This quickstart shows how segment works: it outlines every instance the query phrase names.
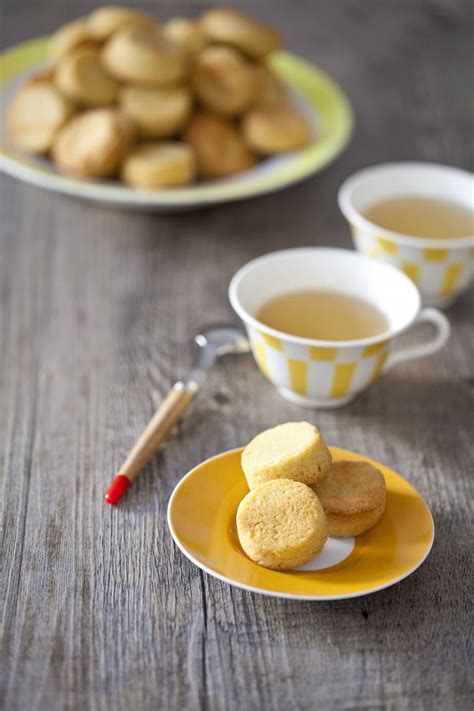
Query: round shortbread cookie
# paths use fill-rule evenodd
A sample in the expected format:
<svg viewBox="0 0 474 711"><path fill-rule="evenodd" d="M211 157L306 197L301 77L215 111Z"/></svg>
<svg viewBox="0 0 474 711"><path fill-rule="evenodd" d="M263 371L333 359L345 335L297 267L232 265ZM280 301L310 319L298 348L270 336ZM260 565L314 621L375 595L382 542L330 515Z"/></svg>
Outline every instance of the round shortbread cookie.
<svg viewBox="0 0 474 711"><path fill-rule="evenodd" d="M7 117L7 130L13 142L22 149L34 154L42 154L48 152L58 131L70 117L74 110L73 104L57 90L53 84L46 80L36 79L22 87L9 106Z"/></svg>
<svg viewBox="0 0 474 711"><path fill-rule="evenodd" d="M259 84L256 105L263 107L279 107L287 105L288 101L288 95L287 90L284 84L281 80L270 68L263 64L258 67L257 71Z"/></svg>
<svg viewBox="0 0 474 711"><path fill-rule="evenodd" d="M254 58L260 59L281 46L281 39L279 34L269 27L257 22L237 11L226 8L216 8L205 13L200 19L200 26L209 39L213 42L231 45Z"/></svg>
<svg viewBox="0 0 474 711"><path fill-rule="evenodd" d="M193 151L187 144L175 142L147 143L134 147L124 159L121 170L121 178L134 187L145 189L153 189L177 187L189 184L194 179L196 172L196 164Z"/></svg>
<svg viewBox="0 0 474 711"><path fill-rule="evenodd" d="M306 119L296 110L288 106L256 107L250 110L243 119L242 128L244 137L251 148L262 155L269 155L281 153L301 148L309 142L310 132Z"/></svg>
<svg viewBox="0 0 474 711"><path fill-rule="evenodd" d="M164 25L162 29L165 36L170 40L174 42L191 54L199 52L207 46L208 40L197 22L185 18L177 17L172 19Z"/></svg>
<svg viewBox="0 0 474 711"><path fill-rule="evenodd" d="M209 47L197 55L193 68L192 81L197 96L203 105L212 111L226 115L232 116L240 114L249 108L256 100L259 86L258 75L255 66L232 48L224 47Z"/></svg>
<svg viewBox="0 0 474 711"><path fill-rule="evenodd" d="M52 152L53 159L57 167L64 172L80 177L106 177L115 173L134 135L134 130L130 120L118 111L110 109L95 109L83 113L75 117L59 131L53 143Z"/></svg>
<svg viewBox="0 0 474 711"><path fill-rule="evenodd" d="M242 465L250 490L265 482L276 479L290 479L308 484L315 484L324 479L330 468L332 459L329 451L323 438L315 426L306 422L289 422L267 430L259 434L247 445L242 454Z"/></svg>
<svg viewBox="0 0 474 711"><path fill-rule="evenodd" d="M159 87L173 85L181 82L188 76L189 68L188 53L165 37L163 33L157 29L145 27L133 27L121 30L112 36L106 44L102 53L102 59L108 71L119 80L133 83Z"/></svg>
<svg viewBox="0 0 474 711"><path fill-rule="evenodd" d="M153 18L137 11L119 6L105 6L99 8L91 13L86 20L88 31L91 37L98 41L103 41L109 38L111 35L125 27L148 27L156 24Z"/></svg>
<svg viewBox="0 0 474 711"><path fill-rule="evenodd" d="M104 69L100 60L100 54L98 50L90 47L79 47L69 53L59 61L55 70L54 81L59 90L69 98L85 106L106 106L112 104L116 98L119 87L118 83Z"/></svg>
<svg viewBox="0 0 474 711"><path fill-rule="evenodd" d="M248 493L240 503L237 513L237 529L241 545L247 555L257 564L274 569L288 569L308 562L322 550L327 539L328 527L324 511L318 498L310 488L304 484L286 479L279 479L264 483Z"/></svg>
<svg viewBox="0 0 474 711"><path fill-rule="evenodd" d="M186 87L172 87L168 89L159 89L143 87L131 86L122 88L119 97L121 108L136 124L142 136L147 137L167 137L175 135L184 126L190 115L193 103L191 92Z"/></svg>
<svg viewBox="0 0 474 711"><path fill-rule="evenodd" d="M71 50L84 44L91 40L91 37L88 28L86 19L81 18L61 26L54 34L51 39L49 47L49 53L50 57L53 61L57 61Z"/></svg>
<svg viewBox="0 0 474 711"><path fill-rule="evenodd" d="M324 481L313 487L320 499L327 516L330 536L343 537L360 535L374 526L381 518L385 510L386 492L386 486L383 474L376 468L367 462L338 461L333 463L328 475Z"/></svg>
<svg viewBox="0 0 474 711"><path fill-rule="evenodd" d="M248 170L256 164L256 158L247 146L234 124L229 120L207 111L200 111L193 116L184 133L184 139L194 149L198 163L200 174L207 178L222 178Z"/></svg>

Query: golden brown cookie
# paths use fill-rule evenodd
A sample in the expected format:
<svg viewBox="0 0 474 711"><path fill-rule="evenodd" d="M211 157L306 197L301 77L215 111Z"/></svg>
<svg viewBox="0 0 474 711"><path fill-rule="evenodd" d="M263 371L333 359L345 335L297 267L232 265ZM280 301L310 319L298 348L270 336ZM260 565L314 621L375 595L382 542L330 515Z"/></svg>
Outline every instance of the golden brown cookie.
<svg viewBox="0 0 474 711"><path fill-rule="evenodd" d="M256 158L247 146L233 123L227 119L206 111L200 111L193 116L184 133L184 139L194 149L197 159L200 174L207 178L222 178L248 170L256 164Z"/></svg>
<svg viewBox="0 0 474 711"><path fill-rule="evenodd" d="M134 133L131 122L118 111L111 109L96 109L87 111L75 117L59 131L53 143L52 154L54 162L60 170L78 177L106 177L115 173L133 137Z"/></svg>
<svg viewBox="0 0 474 711"><path fill-rule="evenodd" d="M65 97L48 81L38 79L29 83L21 89L10 104L7 115L7 130L13 142L22 149L34 154L48 153L57 132L70 117L74 110L73 104Z"/></svg>
<svg viewBox="0 0 474 711"><path fill-rule="evenodd" d="M197 22L179 17L172 19L163 26L162 30L166 37L180 46L190 54L194 54L204 49L209 42Z"/></svg>
<svg viewBox="0 0 474 711"><path fill-rule="evenodd" d="M160 87L181 83L188 76L189 68L189 62L187 53L177 45L169 40L158 30L147 28L136 28L132 27L120 31L112 36L103 49L102 58L107 70L118 80L139 84Z"/></svg>
<svg viewBox="0 0 474 711"><path fill-rule="evenodd" d="M109 75L103 67L100 58L99 50L88 47L79 47L69 53L59 61L55 69L54 80L59 90L69 98L85 106L106 106L112 104L117 97L119 86L116 80Z"/></svg>
<svg viewBox="0 0 474 711"><path fill-rule="evenodd" d="M52 60L56 61L73 49L82 45L90 41L91 37L88 28L86 19L81 18L64 25L57 30L52 37L49 48L49 54Z"/></svg>
<svg viewBox="0 0 474 711"><path fill-rule="evenodd" d="M278 479L262 484L248 493L240 503L237 513L237 529L240 542L247 555L257 564L273 569L288 569L308 562L322 550L327 539L328 527L324 511L317 497L309 487L301 483L285 479Z"/></svg>
<svg viewBox="0 0 474 711"><path fill-rule="evenodd" d="M127 27L149 27L156 24L153 18L149 16L134 10L120 6L105 6L99 8L91 13L86 20L88 31L91 37L98 41L104 41L117 31Z"/></svg>
<svg viewBox="0 0 474 711"><path fill-rule="evenodd" d="M193 102L191 92L186 87L173 87L166 89L159 89L136 86L129 86L121 89L119 98L121 109L134 121L143 137L170 137L180 131L190 116Z"/></svg>
<svg viewBox="0 0 474 711"><path fill-rule="evenodd" d="M201 103L212 111L231 116L241 114L256 101L259 84L257 72L254 65L232 48L224 47L209 47L197 55L194 63L192 79L196 94Z"/></svg>
<svg viewBox="0 0 474 711"><path fill-rule="evenodd" d="M200 26L209 39L214 42L233 46L252 57L258 59L262 58L281 46L281 39L279 34L269 27L258 22L234 10L226 8L216 8L205 13L200 20Z"/></svg>
<svg viewBox="0 0 474 711"><path fill-rule="evenodd" d="M54 76L54 65L49 64L34 72L27 77L27 83L48 82L53 84Z"/></svg>
<svg viewBox="0 0 474 711"><path fill-rule="evenodd" d="M249 146L261 155L271 155L291 151L305 146L310 141L310 130L306 119L293 108L286 106L276 107L256 107L252 109L245 115L242 125L243 134Z"/></svg>
<svg viewBox="0 0 474 711"><path fill-rule="evenodd" d="M308 484L315 484L324 479L330 469L332 458L324 440L317 427L307 422L289 422L269 429L259 434L247 445L242 454L242 466L250 489L270 480L283 478L290 479Z"/></svg>
<svg viewBox="0 0 474 711"><path fill-rule="evenodd" d="M341 537L354 536L364 533L375 525L381 518L385 510L386 492L385 480L382 473L368 462L346 461L338 461L333 463L329 473L325 480L313 488L319 497L328 519L330 536Z"/></svg>
<svg viewBox="0 0 474 711"><path fill-rule="evenodd" d="M121 178L134 187L145 189L153 189L177 187L189 184L194 179L196 172L196 164L193 151L187 144L177 142L144 143L133 148L123 161L121 172Z"/></svg>
<svg viewBox="0 0 474 711"><path fill-rule="evenodd" d="M276 74L266 65L262 64L257 68L259 86L256 105L264 107L274 107L285 106L288 102L288 95L286 86Z"/></svg>

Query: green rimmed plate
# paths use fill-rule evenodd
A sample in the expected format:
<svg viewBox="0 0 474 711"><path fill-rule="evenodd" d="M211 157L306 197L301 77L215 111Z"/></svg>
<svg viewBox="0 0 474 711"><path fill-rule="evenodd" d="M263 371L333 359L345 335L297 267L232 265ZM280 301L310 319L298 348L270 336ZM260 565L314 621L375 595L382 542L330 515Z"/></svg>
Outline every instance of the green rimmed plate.
<svg viewBox="0 0 474 711"><path fill-rule="evenodd" d="M294 92L295 102L305 114L314 128L314 139L306 149L263 161L255 168L238 176L224 180L207 182L184 188L158 191L136 190L112 181L83 181L60 175L48 160L23 154L9 140L5 126L5 113L10 100L27 75L46 62L48 37L34 40L16 46L0 54L0 98L1 112L0 147L1 169L12 176L43 188L83 199L139 210L174 211L242 199L272 192L293 184L317 172L336 158L347 144L351 136L353 121L351 107L344 93L325 73L303 60L288 52L278 52L271 59L272 67Z"/></svg>

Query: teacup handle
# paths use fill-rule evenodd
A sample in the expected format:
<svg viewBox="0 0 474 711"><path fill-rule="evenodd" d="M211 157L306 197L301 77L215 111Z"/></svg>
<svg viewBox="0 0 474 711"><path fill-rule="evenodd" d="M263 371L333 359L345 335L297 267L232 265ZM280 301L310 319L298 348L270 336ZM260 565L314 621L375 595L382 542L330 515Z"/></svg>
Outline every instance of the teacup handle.
<svg viewBox="0 0 474 711"><path fill-rule="evenodd" d="M423 344L401 348L390 354L387 359L384 369L385 371L400 363L407 361L424 357L432 354L438 351L445 345L449 338L451 330L449 321L445 315L437 309L433 308L424 308L420 312L413 325L425 321L430 322L436 326L437 332L435 336Z"/></svg>

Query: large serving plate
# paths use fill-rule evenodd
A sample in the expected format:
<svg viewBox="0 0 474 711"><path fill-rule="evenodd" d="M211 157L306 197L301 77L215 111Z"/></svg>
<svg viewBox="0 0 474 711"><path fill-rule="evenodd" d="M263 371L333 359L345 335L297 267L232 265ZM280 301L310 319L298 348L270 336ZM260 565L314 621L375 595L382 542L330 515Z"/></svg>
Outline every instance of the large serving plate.
<svg viewBox="0 0 474 711"><path fill-rule="evenodd" d="M19 44L0 55L0 97L1 115L0 138L0 158L2 170L12 176L43 188L79 198L138 210L175 211L252 197L275 191L293 184L319 171L333 160L346 146L352 132L352 112L349 102L341 90L325 73L303 60L288 52L278 52L271 59L272 67L291 88L295 102L305 114L313 127L313 140L305 149L264 161L252 170L229 179L207 182L180 189L154 191L136 190L114 181L89 181L74 179L60 174L48 160L27 155L18 150L10 141L6 131L5 118L7 107L15 92L29 74L41 67L46 62L48 37Z"/></svg>
<svg viewBox="0 0 474 711"><path fill-rule="evenodd" d="M202 463L186 475L175 488L168 505L168 522L172 536L180 549L195 565L220 580L242 589L276 597L315 601L346 599L370 594L396 584L414 572L424 561L430 552L434 537L434 524L429 508L421 496L409 482L389 468L367 457L331 446L333 460L369 461L384 474L387 489L386 510L380 522L365 534L349 538L329 538L321 553L308 563L295 569L283 571L266 569L250 560L240 546L236 525L236 514L239 503L249 490L241 466L241 449L224 452Z"/></svg>

